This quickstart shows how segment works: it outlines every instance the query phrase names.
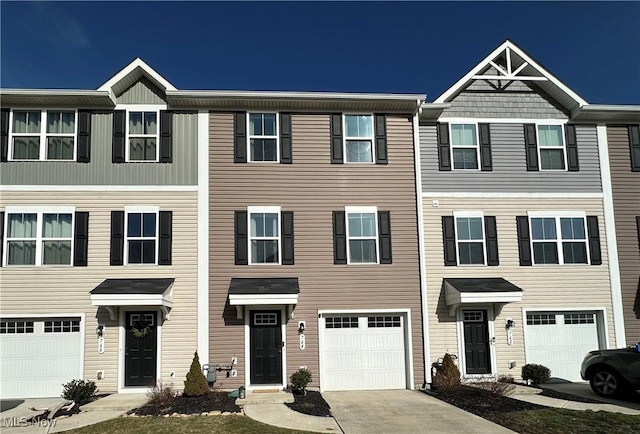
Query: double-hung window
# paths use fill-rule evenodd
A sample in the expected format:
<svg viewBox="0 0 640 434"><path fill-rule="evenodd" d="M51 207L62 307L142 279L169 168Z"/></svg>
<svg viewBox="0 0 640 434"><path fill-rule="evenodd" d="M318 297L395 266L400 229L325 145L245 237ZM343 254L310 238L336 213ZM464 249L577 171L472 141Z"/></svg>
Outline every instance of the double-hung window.
<svg viewBox="0 0 640 434"><path fill-rule="evenodd" d="M550 125L538 124L537 128L540 166L540 170L565 170L566 153L563 129L563 125Z"/></svg>
<svg viewBox="0 0 640 434"><path fill-rule="evenodd" d="M373 163L373 158L374 128L373 121L373 115L351 114L344 114L344 145L345 149L344 154L348 163Z"/></svg>
<svg viewBox="0 0 640 434"><path fill-rule="evenodd" d="M530 216L530 222L534 264L589 264L586 225L584 216L568 216Z"/></svg>
<svg viewBox="0 0 640 434"><path fill-rule="evenodd" d="M72 265L73 233L73 223L74 209L66 207L56 207L48 209L42 209L28 208L20 209L7 208L6 227L7 227L5 253L6 257L4 263L9 266L14 265Z"/></svg>
<svg viewBox="0 0 640 434"><path fill-rule="evenodd" d="M249 161L254 162L279 162L279 148L278 143L279 131L278 118L277 113L248 113L248 129Z"/></svg>
<svg viewBox="0 0 640 434"><path fill-rule="evenodd" d="M280 264L281 239L280 228L280 207L248 207L249 221L249 243L250 259L249 264Z"/></svg>
<svg viewBox="0 0 640 434"><path fill-rule="evenodd" d="M73 110L48 110L44 111L34 110L13 110L11 114L11 148L10 155L12 160L52 160L73 161L75 157L76 121L77 113Z"/></svg>
<svg viewBox="0 0 640 434"><path fill-rule="evenodd" d="M128 138L127 143L128 161L135 162L154 162L158 160L158 119L159 113L157 110L149 111L143 111L129 110L128 115L127 130Z"/></svg>
<svg viewBox="0 0 640 434"><path fill-rule="evenodd" d="M458 264L463 265L485 265L485 241L483 219L482 215L455 215L456 229L456 239L458 259Z"/></svg>
<svg viewBox="0 0 640 434"><path fill-rule="evenodd" d="M345 209L347 224L347 255L349 264L373 264L378 263L378 234L377 211L376 207L346 207Z"/></svg>
<svg viewBox="0 0 640 434"><path fill-rule="evenodd" d="M158 209L155 207L147 208L126 208L126 240L125 244L127 264L157 264L158 232Z"/></svg>
<svg viewBox="0 0 640 434"><path fill-rule="evenodd" d="M451 124L451 144L453 167L455 169L478 169L478 137L476 124Z"/></svg>

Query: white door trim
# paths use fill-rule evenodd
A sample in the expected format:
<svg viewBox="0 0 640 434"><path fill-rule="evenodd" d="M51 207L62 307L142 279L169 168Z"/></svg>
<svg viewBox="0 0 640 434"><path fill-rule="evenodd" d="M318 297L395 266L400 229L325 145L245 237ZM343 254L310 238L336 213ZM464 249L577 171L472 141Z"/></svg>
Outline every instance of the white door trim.
<svg viewBox="0 0 640 434"><path fill-rule="evenodd" d="M495 378L497 371L497 360L495 340L495 319L494 308L492 304L468 304L459 306L456 312L456 318L458 342L458 362L460 373L462 378L472 380L491 379ZM464 323L463 310L486 310L490 358L491 368L489 374L466 374L466 364L464 340Z"/></svg>
<svg viewBox="0 0 640 434"><path fill-rule="evenodd" d="M245 335L245 386L246 390L272 389L278 387L285 388L287 384L287 362L287 348L286 327L288 320L286 306L282 305L244 305ZM264 385L252 385L250 381L251 358L250 349L250 324L252 311L262 311L266 311L270 310L275 311L280 311L281 327L281 336L282 340L285 344L282 348L281 360L282 368L282 381L280 384Z"/></svg>

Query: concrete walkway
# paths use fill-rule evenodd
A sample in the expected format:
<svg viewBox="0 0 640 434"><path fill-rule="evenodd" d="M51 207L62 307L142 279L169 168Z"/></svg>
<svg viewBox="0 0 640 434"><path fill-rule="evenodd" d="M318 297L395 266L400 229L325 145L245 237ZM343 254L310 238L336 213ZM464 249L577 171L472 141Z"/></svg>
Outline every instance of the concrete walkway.
<svg viewBox="0 0 640 434"><path fill-rule="evenodd" d="M33 411L29 408L45 409L52 408L65 400L58 398L26 399L23 403L16 407L0 413L3 434L39 434L60 432L95 424L107 420L115 418L127 413L131 409L142 406L148 399L147 394L113 394L82 406L80 413L69 417L58 418L51 422L45 421L34 424L25 423L27 419L43 413L44 410Z"/></svg>

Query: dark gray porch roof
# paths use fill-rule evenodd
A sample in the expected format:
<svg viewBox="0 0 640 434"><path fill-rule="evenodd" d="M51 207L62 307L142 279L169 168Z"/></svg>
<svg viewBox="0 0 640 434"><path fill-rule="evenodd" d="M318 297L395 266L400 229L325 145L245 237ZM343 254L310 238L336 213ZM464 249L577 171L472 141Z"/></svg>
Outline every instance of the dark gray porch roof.
<svg viewBox="0 0 640 434"><path fill-rule="evenodd" d="M452 286L460 292L471 293L509 292L522 292L521 288L502 278L445 278L444 281Z"/></svg>
<svg viewBox="0 0 640 434"><path fill-rule="evenodd" d="M298 278L232 278L229 287L229 294L244 295L262 295L285 294L297 294L300 292Z"/></svg>
<svg viewBox="0 0 640 434"><path fill-rule="evenodd" d="M164 294L167 289L174 283L175 278L124 278L122 279L106 279L94 289L89 292L93 295L100 294L147 294L151 295L156 294Z"/></svg>

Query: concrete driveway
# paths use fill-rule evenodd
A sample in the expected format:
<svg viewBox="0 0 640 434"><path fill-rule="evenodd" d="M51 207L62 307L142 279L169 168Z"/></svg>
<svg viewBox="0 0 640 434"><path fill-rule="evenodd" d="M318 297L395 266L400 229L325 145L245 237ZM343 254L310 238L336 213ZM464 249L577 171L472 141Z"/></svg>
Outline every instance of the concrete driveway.
<svg viewBox="0 0 640 434"><path fill-rule="evenodd" d="M331 407L331 411L338 424L345 434L404 433L422 433L426 432L449 433L510 433L514 432L418 391L400 390L390 391L359 391L337 392L323 392L322 395Z"/></svg>
<svg viewBox="0 0 640 434"><path fill-rule="evenodd" d="M595 394L590 387L589 383L585 382L557 382L553 383L547 383L540 386L544 389L549 389L581 397L588 398L606 403L637 410L640 410L640 392L637 392L630 394L623 399L614 399L601 397Z"/></svg>

